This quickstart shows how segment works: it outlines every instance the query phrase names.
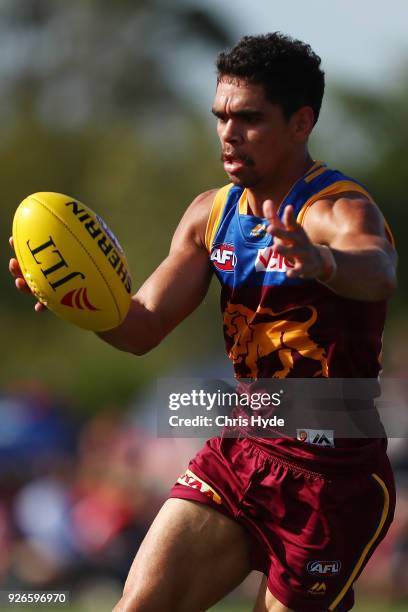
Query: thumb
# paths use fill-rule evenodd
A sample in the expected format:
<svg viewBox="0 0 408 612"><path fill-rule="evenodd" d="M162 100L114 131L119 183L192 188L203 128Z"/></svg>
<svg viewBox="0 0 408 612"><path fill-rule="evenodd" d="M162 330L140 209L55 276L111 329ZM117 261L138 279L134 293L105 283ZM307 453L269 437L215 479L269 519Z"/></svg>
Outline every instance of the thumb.
<svg viewBox="0 0 408 612"><path fill-rule="evenodd" d="M277 214L277 212L272 200L268 199L263 202L263 214L270 224L276 227L283 227L282 223Z"/></svg>

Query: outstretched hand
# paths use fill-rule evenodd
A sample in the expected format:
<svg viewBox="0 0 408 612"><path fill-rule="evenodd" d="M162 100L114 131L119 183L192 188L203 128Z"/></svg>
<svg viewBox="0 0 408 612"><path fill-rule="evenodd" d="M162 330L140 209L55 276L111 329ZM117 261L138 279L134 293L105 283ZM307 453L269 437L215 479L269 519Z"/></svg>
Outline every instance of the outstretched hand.
<svg viewBox="0 0 408 612"><path fill-rule="evenodd" d="M9 270L11 274L15 280L15 285L17 289L21 292L26 294L33 295L24 278L19 264L16 258L12 257L9 262ZM46 310L46 307L38 301L35 304L34 308L36 312L40 312ZM12 249L14 250L13 238L11 236L9 239L9 243Z"/></svg>
<svg viewBox="0 0 408 612"><path fill-rule="evenodd" d="M274 245L278 253L285 257L294 264L294 267L287 270L286 275L291 278L317 278L323 274L324 270L324 263L319 246L312 243L302 226L297 223L292 205L286 206L282 222L275 209L271 200L265 200L263 207L263 215L268 220L269 224L266 231L274 237Z"/></svg>

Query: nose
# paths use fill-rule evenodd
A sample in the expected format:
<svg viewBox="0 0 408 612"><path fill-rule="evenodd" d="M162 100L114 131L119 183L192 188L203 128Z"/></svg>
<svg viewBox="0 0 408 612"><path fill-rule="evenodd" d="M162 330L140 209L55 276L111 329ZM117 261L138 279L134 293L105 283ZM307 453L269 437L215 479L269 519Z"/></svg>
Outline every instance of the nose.
<svg viewBox="0 0 408 612"><path fill-rule="evenodd" d="M220 124L219 129L219 135L222 142L229 143L236 143L242 141L242 136L240 132L238 122L233 118L228 118L227 120Z"/></svg>

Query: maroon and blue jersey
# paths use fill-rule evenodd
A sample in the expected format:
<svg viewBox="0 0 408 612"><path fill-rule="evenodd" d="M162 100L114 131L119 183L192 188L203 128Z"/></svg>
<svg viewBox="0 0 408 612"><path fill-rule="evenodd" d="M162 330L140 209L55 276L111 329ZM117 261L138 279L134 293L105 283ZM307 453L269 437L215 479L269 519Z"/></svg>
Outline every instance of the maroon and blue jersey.
<svg viewBox="0 0 408 612"><path fill-rule="evenodd" d="M323 284L311 279L288 278L286 272L293 264L277 252L273 245L273 237L266 233L267 219L248 214L247 193L243 187L230 184L217 191L207 224L206 241L212 265L222 287L221 300L226 348L237 378L336 377L376 378L379 374L382 339L386 310L386 301L371 302L354 300L339 296ZM310 170L295 183L279 207L278 214L282 220L286 206L292 205L298 223L302 224L308 209L318 200L345 192L359 192L373 202L371 196L361 184L317 161ZM388 237L392 241L390 230L384 221Z"/></svg>
<svg viewBox="0 0 408 612"><path fill-rule="evenodd" d="M353 584L389 528L395 509L395 489L383 434L367 437L360 425L377 425L376 413L367 424L366 402L360 419L360 405L344 401L345 417L349 408L357 407L359 411L351 416L350 422L357 425L358 437L354 439L344 434L336 403L334 412L329 411L331 401L317 405L318 419L315 425L301 398L300 411L294 412L291 402L285 404L282 416L288 417L287 428L275 430L276 437L260 435L259 428L231 423L221 436L212 438L190 463L173 488L169 496L207 504L243 525L251 537L250 567L267 575L267 587L275 598L290 609L344 611L353 608ZM376 378L380 369L381 342L385 315L385 301L369 302L343 298L318 281L288 278L286 272L293 264L274 250L272 237L265 232L268 220L248 214L247 193L243 187L228 185L217 191L210 214L206 234L206 243L214 270L222 286L221 302L227 351L238 378L331 377ZM339 172L318 162L292 188L277 211L282 220L286 206L292 205L298 222L302 224L308 209L318 200L350 191L360 193L374 202L363 186ZM258 385L263 392L263 382L239 382L236 390L244 395ZM239 405L232 409L231 417L248 416L249 410ZM311 439L298 434L315 432ZM311 426L319 429L296 429Z"/></svg>

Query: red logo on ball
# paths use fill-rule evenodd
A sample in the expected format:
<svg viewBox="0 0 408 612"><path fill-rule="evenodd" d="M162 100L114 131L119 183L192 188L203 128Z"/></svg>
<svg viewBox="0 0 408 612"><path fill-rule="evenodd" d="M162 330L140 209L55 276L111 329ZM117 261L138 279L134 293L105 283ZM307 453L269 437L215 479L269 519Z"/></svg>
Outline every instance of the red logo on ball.
<svg viewBox="0 0 408 612"><path fill-rule="evenodd" d="M100 309L92 305L89 301L86 288L81 288L79 289L75 289L71 291L64 295L60 302L62 304L73 308L82 309L87 309L93 311L99 311Z"/></svg>

